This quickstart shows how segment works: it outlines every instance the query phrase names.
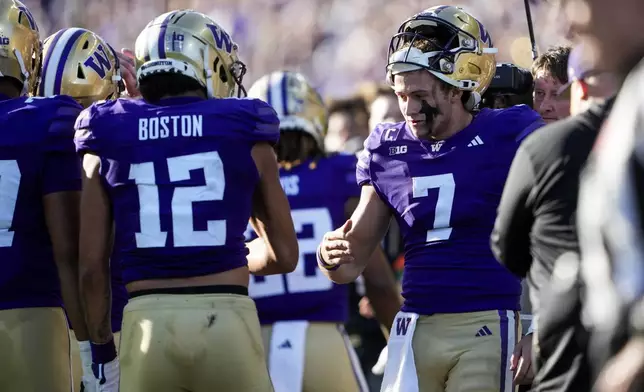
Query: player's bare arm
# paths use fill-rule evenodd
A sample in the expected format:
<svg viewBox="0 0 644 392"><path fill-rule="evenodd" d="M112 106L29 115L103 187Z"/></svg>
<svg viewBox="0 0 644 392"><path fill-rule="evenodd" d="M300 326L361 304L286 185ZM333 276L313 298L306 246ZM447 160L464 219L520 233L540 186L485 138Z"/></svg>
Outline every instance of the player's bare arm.
<svg viewBox="0 0 644 392"><path fill-rule="evenodd" d="M54 257L57 267L62 295L66 311L75 334L79 340L88 340L88 334L80 300L78 258L79 214L80 192L71 191L67 192L58 192L45 195L43 201L46 222L52 245Z"/></svg>
<svg viewBox="0 0 644 392"><path fill-rule="evenodd" d="M248 258L248 264L250 272L259 275L279 274L292 272L297 265L299 254L298 244L287 198L280 183L278 167L273 147L266 143L261 143L254 146L252 155L259 173L260 179L253 198L253 211L250 221L259 238L247 244L250 251Z"/></svg>
<svg viewBox="0 0 644 392"><path fill-rule="evenodd" d="M362 273L379 243L384 236L388 228L391 216L391 212L375 191L372 185L363 185L361 192L360 200L350 219L341 227L332 232L326 233L319 249L319 255L323 263L329 265L321 270L333 281L340 284L352 282ZM336 269L330 270L336 266L340 266Z"/></svg>
<svg viewBox="0 0 644 392"><path fill-rule="evenodd" d="M385 336L388 336L388 332L393 323L395 317L402 305L402 298L392 270L382 248L379 244L370 257L362 274L365 282L366 295L372 307L376 317L384 328ZM348 200L345 206L346 214L349 218L359 203L359 198L353 198Z"/></svg>
<svg viewBox="0 0 644 392"><path fill-rule="evenodd" d="M83 157L82 181L83 189L81 194L80 213L79 258L80 289L85 317L90 338L93 343L101 344L111 342L112 336L110 319L111 299L111 290L109 264L109 257L112 228L112 222L109 201L101 182L99 171L100 165L100 157L87 152Z"/></svg>

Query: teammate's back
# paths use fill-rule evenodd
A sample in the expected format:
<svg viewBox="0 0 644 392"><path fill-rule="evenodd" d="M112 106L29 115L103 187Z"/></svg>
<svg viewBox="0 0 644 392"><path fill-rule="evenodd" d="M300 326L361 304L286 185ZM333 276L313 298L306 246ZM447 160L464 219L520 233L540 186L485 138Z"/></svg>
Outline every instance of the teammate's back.
<svg viewBox="0 0 644 392"><path fill-rule="evenodd" d="M272 109L261 101L249 99L226 99L208 100L198 97L185 96L163 99L155 105L142 100L122 99L100 103L89 108L78 120L76 142L80 151L90 151L101 156L109 198L115 203L114 218L117 228L114 244L114 257L122 263L125 283L142 280L194 277L222 272L247 265L243 233L251 213L251 202L259 177L250 151L257 142L276 142L279 135L277 120Z"/></svg>
<svg viewBox="0 0 644 392"><path fill-rule="evenodd" d="M26 98L27 94L35 92L41 53L41 46L37 24L28 9L18 0L0 0L0 30L3 36L0 54L0 267L2 271L0 279L0 346L0 383L3 391L12 392L43 390L58 392L69 392L71 388L68 330L61 299L70 300L70 291L66 289L74 280L73 269L77 266L78 232L77 212L80 184L80 169L73 145L73 123L81 108L71 99L63 97L44 99Z"/></svg>
<svg viewBox="0 0 644 392"><path fill-rule="evenodd" d="M62 306L60 290L52 251L52 247L44 215L43 196L69 187L80 188L79 168L73 168L74 178L65 178L67 168L59 166L61 156L73 154L73 123L81 107L68 97L61 96L49 99L37 99L24 97L4 100L0 97L0 190L2 205L0 237L0 266L3 272L0 278L0 309L35 306Z"/></svg>
<svg viewBox="0 0 644 392"><path fill-rule="evenodd" d="M280 135L275 112L265 103L249 99L227 99L244 91L240 81L246 68L237 58L237 47L212 19L196 11L167 12L151 21L137 39L138 81L143 100L122 99L92 105L79 116L76 125L76 148L83 155L83 189L81 207L81 290L86 300L85 309L94 362L104 375L103 389L123 392L240 390L273 391L265 364L256 309L248 294L248 273L272 274L292 271L297 263L297 243L287 201L279 182L277 163L272 147ZM108 321L104 316L109 306L106 266L112 240L112 220L114 224L114 260L120 261L130 300L124 311L119 355L124 359L120 369ZM243 235L249 218L262 236L248 252Z"/></svg>

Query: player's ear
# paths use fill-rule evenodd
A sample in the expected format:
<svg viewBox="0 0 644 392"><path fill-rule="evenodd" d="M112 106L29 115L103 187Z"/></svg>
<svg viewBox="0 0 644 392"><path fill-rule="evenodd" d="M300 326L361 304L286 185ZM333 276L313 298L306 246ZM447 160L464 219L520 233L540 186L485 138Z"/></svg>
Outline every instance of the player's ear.
<svg viewBox="0 0 644 392"><path fill-rule="evenodd" d="M462 94L463 96L463 91L458 89L459 88L450 88L449 92L450 102L453 104L459 102L461 102Z"/></svg>

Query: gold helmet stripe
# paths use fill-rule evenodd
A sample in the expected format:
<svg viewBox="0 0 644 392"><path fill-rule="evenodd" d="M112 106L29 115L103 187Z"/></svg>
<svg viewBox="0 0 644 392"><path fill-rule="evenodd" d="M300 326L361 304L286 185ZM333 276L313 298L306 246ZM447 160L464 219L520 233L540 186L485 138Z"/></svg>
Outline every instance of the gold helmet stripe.
<svg viewBox="0 0 644 392"><path fill-rule="evenodd" d="M69 28L58 32L52 39L51 47L54 48L46 54L43 65L45 72L42 76L38 95L43 96L51 96L60 94L64 70L66 61L65 60L69 55L74 45L78 39L86 30L78 28Z"/></svg>

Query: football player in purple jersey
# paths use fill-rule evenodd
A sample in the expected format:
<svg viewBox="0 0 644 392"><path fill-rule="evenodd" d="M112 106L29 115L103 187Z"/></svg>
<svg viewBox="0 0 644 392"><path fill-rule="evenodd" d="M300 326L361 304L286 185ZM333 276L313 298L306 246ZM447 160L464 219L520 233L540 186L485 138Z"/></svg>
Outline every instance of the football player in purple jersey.
<svg viewBox="0 0 644 392"><path fill-rule="evenodd" d="M326 234L318 252L319 266L335 281L348 281L358 276L387 229L391 216L395 217L403 234L405 261L402 285L404 304L393 325L388 345L388 358L382 390L407 392L422 391L512 391L513 381L509 363L519 332L520 281L496 262L489 245L489 238L509 167L522 138L544 123L538 114L525 105L499 110L473 110L495 74L495 52L489 34L479 21L461 8L450 6L435 6L406 20L391 41L387 73L406 121L380 124L372 131L359 158L357 176L362 188L360 203L350 219L339 229Z"/></svg>
<svg viewBox="0 0 644 392"><path fill-rule="evenodd" d="M118 56L108 43L96 34L88 30L80 28L66 28L58 31L44 40L41 78L38 90L38 96L48 97L58 95L69 95L85 108L97 101L118 98L123 88ZM67 309L67 314L72 328L71 335L71 351L73 382L75 386L81 385L81 390L94 390L95 379L91 367L91 352L89 338L84 318L80 310L80 303L77 306ZM120 333L123 309L127 301L127 293L122 280L118 262L111 262L112 295L111 324L117 348Z"/></svg>
<svg viewBox="0 0 644 392"><path fill-rule="evenodd" d="M36 89L42 51L38 27L31 13L21 2L14 0L0 0L0 269L0 390L8 392L43 391L71 392L70 342L63 304L78 313L78 213L81 179L79 162L74 150L74 121L82 109L73 99L63 96L49 98L29 97Z"/></svg>
<svg viewBox="0 0 644 392"><path fill-rule="evenodd" d="M286 196L280 184L277 163L272 145L279 140L279 122L273 108L256 99L222 99L243 94L242 79L246 67L237 58L237 47L226 31L208 16L192 10L171 11L152 20L139 35L135 45L138 84L143 99L120 99L94 104L82 112L76 123L76 146L83 159L83 186L81 198L80 283L95 369L103 391L117 391L125 392L222 391L273 391L266 365L257 311L247 289L250 272L262 275L293 272L298 260L298 246ZM124 310L119 358L115 350L110 324L109 252L119 262L130 299ZM246 247L244 233L249 217L260 237ZM112 221L115 229L112 243Z"/></svg>
<svg viewBox="0 0 644 392"><path fill-rule="evenodd" d="M280 180L288 198L299 243L299 260L297 268L287 275L252 276L249 293L256 303L267 353L269 371L276 392L368 391L356 354L343 328L348 318L349 286L332 283L316 266L316 248L325 233L342 224L356 206L360 192L356 179L356 156L352 154L325 154L324 141L328 120L327 110L320 96L303 75L295 72L274 72L261 78L249 89L249 96L263 100L273 107L279 117L281 135L276 150L280 168ZM390 326L400 307L400 300L393 274L381 249L377 249L372 256L373 260L365 271L367 291L382 323Z"/></svg>

